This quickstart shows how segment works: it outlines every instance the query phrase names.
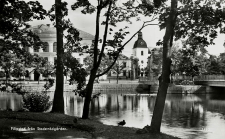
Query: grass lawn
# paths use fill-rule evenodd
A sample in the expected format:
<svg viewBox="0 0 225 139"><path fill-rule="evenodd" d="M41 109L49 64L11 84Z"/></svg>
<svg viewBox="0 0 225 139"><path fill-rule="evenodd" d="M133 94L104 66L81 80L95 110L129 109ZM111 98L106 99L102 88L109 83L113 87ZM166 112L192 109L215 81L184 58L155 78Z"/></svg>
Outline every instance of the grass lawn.
<svg viewBox="0 0 225 139"><path fill-rule="evenodd" d="M99 122L95 119L89 119L85 120L77 117L65 115L64 114L46 113L21 112L2 111L0 113L0 139L13 138L26 138L28 139L33 138L60 139L80 138L112 139L178 139L178 138L168 135L162 133L160 134L152 134L148 133L144 134L136 134L137 128L132 128L119 126L115 126L105 125Z"/></svg>

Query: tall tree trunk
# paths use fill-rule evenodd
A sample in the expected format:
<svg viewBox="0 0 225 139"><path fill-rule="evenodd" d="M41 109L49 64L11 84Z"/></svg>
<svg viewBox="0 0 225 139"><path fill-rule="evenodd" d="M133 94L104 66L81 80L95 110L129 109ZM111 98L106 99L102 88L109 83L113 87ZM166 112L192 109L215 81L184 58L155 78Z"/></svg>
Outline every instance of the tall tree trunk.
<svg viewBox="0 0 225 139"><path fill-rule="evenodd" d="M6 81L5 79L6 89L8 86L8 72L6 70L5 73Z"/></svg>
<svg viewBox="0 0 225 139"><path fill-rule="evenodd" d="M108 13L106 19L105 32L104 32L102 48L99 55L98 49L99 35L99 31L100 15L101 11L104 6L102 4L103 1L98 1L100 2L98 6L97 6L96 23L96 31L94 43L94 58L93 67L91 71L89 80L85 92L86 90L85 100L83 108L83 113L82 118L85 119L89 118L89 105L90 105L93 88L94 81L96 77L97 71L100 65L106 43L107 34L109 18L109 13L112 5L112 1L108 1L109 3ZM99 77L98 75L97 77Z"/></svg>
<svg viewBox="0 0 225 139"><path fill-rule="evenodd" d="M86 91L84 103L83 110L82 118L84 119L88 119L89 117L89 107L91 100L92 93L93 89L94 81L96 77L97 70L99 66L97 63L98 59L97 61L98 55L98 44L99 40L98 42L99 36L99 25L100 19L101 7L99 6L97 6L96 23L96 30L94 44L94 58L93 67L90 73L90 77L85 91Z"/></svg>
<svg viewBox="0 0 225 139"><path fill-rule="evenodd" d="M64 53L63 44L63 36L62 19L62 12L60 7L61 5L61 0L55 0L55 10L56 22L57 40L57 57L56 78L56 85L54 97L53 102L52 112L60 113L64 113L64 99L63 95L64 91L64 83L63 66L63 57Z"/></svg>
<svg viewBox="0 0 225 139"><path fill-rule="evenodd" d="M119 76L118 65L117 67L117 83L118 85L118 80Z"/></svg>
<svg viewBox="0 0 225 139"><path fill-rule="evenodd" d="M165 102L167 91L170 81L170 76L171 72L170 68L171 64L171 50L174 32L174 27L176 20L177 0L171 0L171 10L168 18L166 22L166 24L167 22L165 35L163 41L163 59L162 74L162 78L159 85L159 88L157 96L153 113L153 116L151 122L151 129L150 127L151 132L154 132L159 133L160 131L161 124Z"/></svg>
<svg viewBox="0 0 225 139"><path fill-rule="evenodd" d="M92 93L93 89L94 82L96 75L97 71L96 69L92 69L91 72L90 77L88 83L86 87L86 93L84 102L83 111L82 119L88 119L89 117L89 107L91 100Z"/></svg>

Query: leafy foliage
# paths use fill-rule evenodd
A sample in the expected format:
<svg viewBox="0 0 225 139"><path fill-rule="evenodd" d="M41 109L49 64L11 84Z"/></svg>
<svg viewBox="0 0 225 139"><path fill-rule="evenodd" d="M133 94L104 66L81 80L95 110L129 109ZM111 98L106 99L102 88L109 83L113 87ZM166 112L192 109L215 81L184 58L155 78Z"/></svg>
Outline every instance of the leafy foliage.
<svg viewBox="0 0 225 139"><path fill-rule="evenodd" d="M90 1L88 0L83 0L85 1L78 0L77 2L72 5L72 9L75 10L80 7L82 7L83 8L82 13L86 14L87 13L93 13L96 9L96 30L95 39L93 42L91 50L93 58L93 65L90 71L90 77L85 91L86 93L84 105L83 118L88 118L89 112L89 106L92 94L93 88L93 84L96 77L99 77L107 73L113 66L116 62L125 45L138 33L136 32L126 43L122 44L123 40L128 33L127 30L126 32L127 27L119 29L119 31L114 33L113 39L109 40L107 39L108 34L112 34L113 32L113 27L115 27L117 23L124 21L131 22L130 18L135 17L138 15L137 10L139 8L133 8L135 3L131 0L130 0L125 3L119 3L119 1L115 0L116 1L108 0L98 0L97 2L97 6L92 5ZM104 57L104 53L107 47L111 47L113 49L109 49L108 54L109 58L112 58L113 62L111 64L106 70L101 73L98 73L99 69L99 68ZM104 28L103 38L101 40L100 37L100 18L102 14L101 13L103 12L106 11L103 15L106 17L104 21L101 24L104 25L105 30ZM98 49L101 42L100 50ZM145 26L143 25L142 29ZM108 26L112 26L111 28Z"/></svg>
<svg viewBox="0 0 225 139"><path fill-rule="evenodd" d="M82 66L77 59L73 57L70 53L66 53L64 59L64 71L65 75L69 75L70 79L69 80L70 84L73 84L75 81L77 84L77 89L75 90L74 91L79 94L82 94L83 93L82 89L83 90L86 83L86 80L87 72Z"/></svg>
<svg viewBox="0 0 225 139"><path fill-rule="evenodd" d="M12 0L2 0L1 3L2 3L0 9L0 25L1 23L0 32L1 37L0 39L2 47L11 50L16 53L18 49L21 45L23 49L26 45L26 47L30 47L34 46L38 47L38 46L34 44L42 44L38 36L32 32L29 28L31 26L27 23L33 19L35 19L40 20L45 18L46 12L43 8L38 1L34 2L32 1L28 2L16 0L10 1Z"/></svg>
<svg viewBox="0 0 225 139"><path fill-rule="evenodd" d="M193 1L180 1L181 3L176 14L177 19L176 20L174 31L175 31L174 34L175 40L181 39L179 38L191 39L193 44L197 45L201 45L203 47L207 46L211 44L214 44L213 40L217 37L219 31L220 33L224 33L225 13L221 6L221 3L217 2L213 0L207 1L195 0ZM159 16L159 21L161 29L164 29L166 26L166 20L167 20L170 9L162 7L161 10L165 12Z"/></svg>
<svg viewBox="0 0 225 139"><path fill-rule="evenodd" d="M32 93L28 93L24 95L23 96L23 107L27 109L32 112L43 112L49 110L49 107L50 109L52 103L49 101L50 97L45 93L41 92L30 92Z"/></svg>
<svg viewBox="0 0 225 139"><path fill-rule="evenodd" d="M0 25L1 23L0 32L0 58L1 56L0 67L5 71L6 81L12 75L18 77L25 76L25 68L29 68L34 66L37 63L33 61L35 57L39 57L37 55L33 55L27 52L28 47L33 47L37 49L40 47L44 47L44 45L39 38L30 28L29 22L34 19L41 20L45 18L47 12L43 8L37 0L36 2L30 1L28 2L16 0L1 0L0 13Z"/></svg>
<svg viewBox="0 0 225 139"><path fill-rule="evenodd" d="M224 71L225 67L225 64L224 53L221 53L221 55L217 57L217 56L210 55L209 59L207 61L206 68L207 72L203 74L212 75L224 75L225 73L225 69Z"/></svg>
<svg viewBox="0 0 225 139"><path fill-rule="evenodd" d="M45 85L44 84L45 92L52 87L54 83L54 79L48 79Z"/></svg>

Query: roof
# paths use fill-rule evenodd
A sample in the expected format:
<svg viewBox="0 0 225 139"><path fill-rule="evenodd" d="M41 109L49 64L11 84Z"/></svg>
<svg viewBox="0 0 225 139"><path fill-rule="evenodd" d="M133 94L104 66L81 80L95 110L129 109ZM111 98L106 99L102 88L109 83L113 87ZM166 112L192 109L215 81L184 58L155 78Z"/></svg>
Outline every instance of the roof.
<svg viewBox="0 0 225 139"><path fill-rule="evenodd" d="M86 32L79 29L76 29L79 31L80 35L79 36L84 40L94 40L94 35L91 34Z"/></svg>
<svg viewBox="0 0 225 139"><path fill-rule="evenodd" d="M138 32L138 39L139 40L135 41L133 48L133 49L136 48L148 48L147 45L147 43L143 40L142 36L142 32Z"/></svg>
<svg viewBox="0 0 225 139"><path fill-rule="evenodd" d="M142 39L138 39L135 43L133 47L133 49L136 48L147 48L147 46L146 42Z"/></svg>
<svg viewBox="0 0 225 139"><path fill-rule="evenodd" d="M40 38L56 38L56 29L55 27L51 27L50 24L45 24L47 25L42 24L37 26L32 27L32 30L36 33L37 33ZM92 40L94 39L94 35L91 34L86 32L79 29L76 29L79 31L80 35L78 36L84 40Z"/></svg>

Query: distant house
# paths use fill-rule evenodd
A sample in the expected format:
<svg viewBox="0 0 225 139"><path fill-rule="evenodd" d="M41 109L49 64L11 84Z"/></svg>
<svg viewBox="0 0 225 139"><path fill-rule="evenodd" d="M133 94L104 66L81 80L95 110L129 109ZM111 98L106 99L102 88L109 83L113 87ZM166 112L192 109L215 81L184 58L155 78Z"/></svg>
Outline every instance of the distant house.
<svg viewBox="0 0 225 139"><path fill-rule="evenodd" d="M131 70L132 66L131 63L132 65L131 59L126 56L122 54L121 54L116 62L114 66L110 71L109 75L108 76L109 80L110 78L112 79L113 77L113 79L117 78L117 75L118 73L119 79L126 79L131 78Z"/></svg>
<svg viewBox="0 0 225 139"><path fill-rule="evenodd" d="M119 79L130 79L130 78L134 79L138 77L144 77L146 76L146 72L145 70L149 65L148 63L151 52L149 47L147 47L147 43L144 41L143 37L142 32L138 32L138 38L135 42L133 46L133 53L131 57L129 58L124 55L122 55L118 58L117 63L118 64L120 68L124 63L124 68L118 73ZM115 78L117 77L117 73L115 70L111 70L110 74L109 74L108 78Z"/></svg>

